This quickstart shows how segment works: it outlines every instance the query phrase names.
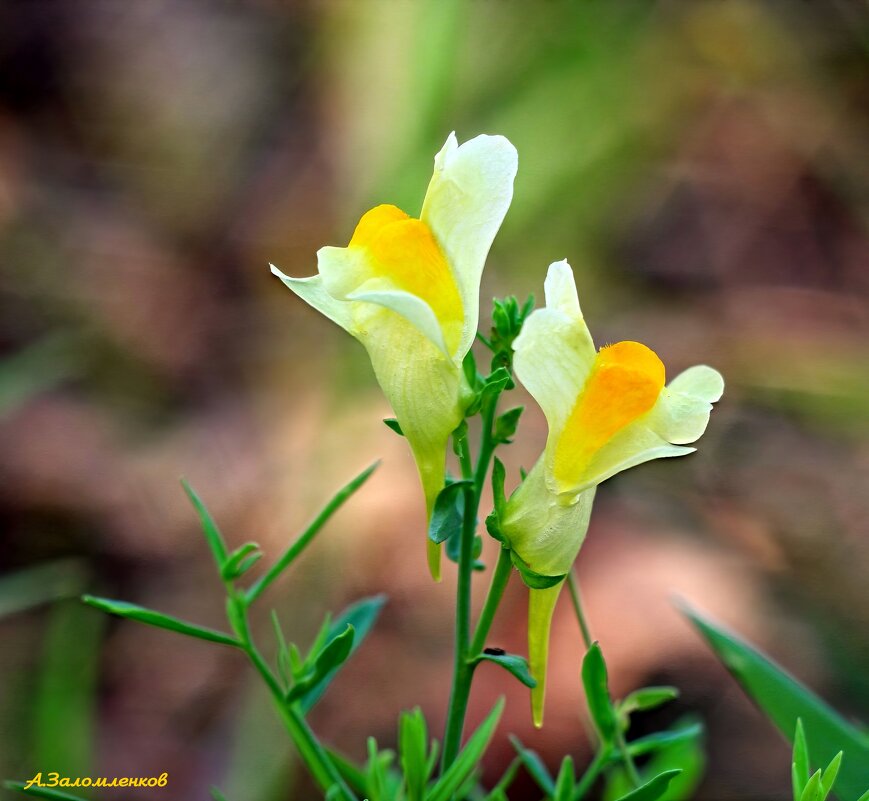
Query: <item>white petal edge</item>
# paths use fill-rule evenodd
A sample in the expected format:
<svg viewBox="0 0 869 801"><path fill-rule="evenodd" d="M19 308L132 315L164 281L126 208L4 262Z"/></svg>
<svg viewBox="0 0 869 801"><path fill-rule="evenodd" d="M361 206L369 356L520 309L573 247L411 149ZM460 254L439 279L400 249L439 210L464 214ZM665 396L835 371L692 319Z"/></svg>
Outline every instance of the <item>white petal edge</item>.
<svg viewBox="0 0 869 801"><path fill-rule="evenodd" d="M292 291L299 297L325 316L350 333L354 335L354 329L350 304L332 297L326 290L321 277L317 275L305 278L293 278L286 275L274 265L270 263L270 271L276 276Z"/></svg>
<svg viewBox="0 0 869 801"><path fill-rule="evenodd" d="M480 135L460 145L452 132L434 160L434 172L424 199L420 218L432 231L451 267L463 305L464 323L457 357L461 360L473 344L479 319L479 292L482 273L489 250L512 200L514 179L518 168L518 155L514 146L503 136Z"/></svg>

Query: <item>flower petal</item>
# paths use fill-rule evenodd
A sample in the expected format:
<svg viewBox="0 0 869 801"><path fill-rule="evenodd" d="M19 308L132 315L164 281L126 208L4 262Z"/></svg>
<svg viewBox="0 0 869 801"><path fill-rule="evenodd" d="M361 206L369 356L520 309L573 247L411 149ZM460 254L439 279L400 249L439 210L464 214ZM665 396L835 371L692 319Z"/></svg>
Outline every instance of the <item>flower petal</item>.
<svg viewBox="0 0 869 801"><path fill-rule="evenodd" d="M713 403L721 397L724 385L722 376L712 368L703 365L690 368L675 378L668 387L664 388L652 410L627 426L600 449L571 491L581 491L601 482L624 470L652 459L680 456L693 452L695 448L681 447L699 439L708 425Z"/></svg>
<svg viewBox="0 0 869 801"><path fill-rule="evenodd" d="M547 307L534 311L525 322L521 332L514 343L514 366L519 379L541 407L547 419L551 441L560 434L583 387L596 357L594 345L580 310L572 271L566 260L550 265L545 285Z"/></svg>
<svg viewBox="0 0 869 801"><path fill-rule="evenodd" d="M275 275L290 289L303 300L325 316L350 333L354 334L351 310L348 304L332 297L326 290L321 276L317 275L306 278L293 278L286 275L273 265L269 265L271 272Z"/></svg>
<svg viewBox="0 0 869 801"><path fill-rule="evenodd" d="M513 145L503 136L480 135L458 146L455 134L451 133L441 151L436 155L434 171L423 203L420 220L430 228L444 253L453 273L464 310L464 318L457 358L462 359L472 345L477 332L481 275L491 245L512 200L513 184L518 166L518 155Z"/></svg>

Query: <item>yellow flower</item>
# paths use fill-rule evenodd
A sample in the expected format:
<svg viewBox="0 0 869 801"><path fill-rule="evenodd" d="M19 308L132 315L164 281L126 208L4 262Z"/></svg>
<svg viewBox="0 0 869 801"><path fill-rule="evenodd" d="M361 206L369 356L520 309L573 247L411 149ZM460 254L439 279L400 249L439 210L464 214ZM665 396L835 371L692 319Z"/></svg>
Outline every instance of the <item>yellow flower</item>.
<svg viewBox="0 0 869 801"><path fill-rule="evenodd" d="M412 449L419 470L429 515L444 481L445 457L449 437L463 419L469 389L462 374L462 361L473 343L477 331L480 281L487 254L511 202L518 158L514 146L502 136L479 136L460 145L452 133L434 160L434 170L418 220L391 205L380 205L363 215L347 247L322 247L318 252L318 275L303 279L289 278L272 265L272 271L297 295L357 338L367 349L377 378ZM433 575L438 578L440 547L429 541L429 562Z"/></svg>
<svg viewBox="0 0 869 801"><path fill-rule="evenodd" d="M665 385L665 368L658 356L645 345L627 340L596 350L582 315L572 270L565 260L551 265L545 283L546 307L531 313L514 345L516 375L544 411L549 431L545 452L507 503L499 526L527 583L532 587L529 609L529 655L532 672L539 683L531 695L535 724L541 725L550 622L557 596L585 537L596 486L619 472L652 459L685 455L696 449L684 446L697 440L705 431L713 404L723 395L723 379L716 370L703 365L690 368Z"/></svg>

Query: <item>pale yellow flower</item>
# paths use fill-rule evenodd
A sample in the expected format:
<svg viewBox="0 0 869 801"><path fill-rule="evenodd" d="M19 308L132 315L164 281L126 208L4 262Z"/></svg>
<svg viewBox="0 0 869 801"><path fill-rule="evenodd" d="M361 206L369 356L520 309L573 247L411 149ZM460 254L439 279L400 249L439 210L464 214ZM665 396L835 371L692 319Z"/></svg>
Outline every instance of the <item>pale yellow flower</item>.
<svg viewBox="0 0 869 801"><path fill-rule="evenodd" d="M570 569L586 534L596 486L619 472L652 459L685 455L696 449L685 446L699 439L708 423L713 403L723 395L722 375L708 366L693 366L665 385L665 367L656 354L645 345L627 340L596 350L581 312L572 270L565 260L551 265L545 283L546 307L531 313L514 345L515 374L545 412L549 430L545 452L507 503L499 526L527 582L532 586L529 614L529 654L532 671L539 684L531 693L536 724L541 724L550 620L565 575Z"/></svg>
<svg viewBox="0 0 869 801"><path fill-rule="evenodd" d="M511 201L518 159L516 149L502 136L479 136L459 146L453 133L435 158L434 172L418 220L391 205L380 205L363 215L347 247L323 247L318 252L318 275L302 279L288 277L273 266L272 271L297 295L356 337L366 347L378 380L413 451L424 490L429 516L437 495L444 484L445 455L450 435L463 419L469 393L461 365L474 340L478 324L480 280L486 257ZM440 547L428 541L431 571L438 576Z"/></svg>

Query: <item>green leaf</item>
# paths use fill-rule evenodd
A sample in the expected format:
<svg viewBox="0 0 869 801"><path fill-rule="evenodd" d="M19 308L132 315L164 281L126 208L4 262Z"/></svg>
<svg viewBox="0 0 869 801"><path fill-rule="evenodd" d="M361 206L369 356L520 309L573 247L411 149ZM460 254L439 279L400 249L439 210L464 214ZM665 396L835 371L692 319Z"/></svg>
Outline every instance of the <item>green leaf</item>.
<svg viewBox="0 0 869 801"><path fill-rule="evenodd" d="M19 792L29 796L53 800L54 801L86 801L79 796L74 796L70 794L49 788L34 785L25 790L26 783L22 782L14 782L10 781L3 784L7 789Z"/></svg>
<svg viewBox="0 0 869 801"><path fill-rule="evenodd" d="M367 781L365 771L344 756L333 750L327 749L328 755L340 775L353 791L364 796L367 792Z"/></svg>
<svg viewBox="0 0 869 801"><path fill-rule="evenodd" d="M509 444L517 429L520 417L524 410L524 406L520 406L509 410L497 417L494 427L494 440L498 443Z"/></svg>
<svg viewBox="0 0 869 801"><path fill-rule="evenodd" d="M821 797L821 783L822 773L819 768L809 779L800 797L799 801L820 801Z"/></svg>
<svg viewBox="0 0 869 801"><path fill-rule="evenodd" d="M437 495L429 524L428 535L429 539L436 543L441 543L461 533L466 489L473 487L473 482L469 480L458 480L447 484Z"/></svg>
<svg viewBox="0 0 869 801"><path fill-rule="evenodd" d="M223 793L216 786L212 786L210 789L211 794L214 801L227 801L227 800Z"/></svg>
<svg viewBox="0 0 869 801"><path fill-rule="evenodd" d="M662 798L666 792L671 781L682 772L678 769L673 769L660 774L631 792L621 797L618 801L656 801Z"/></svg>
<svg viewBox="0 0 869 801"><path fill-rule="evenodd" d="M464 375L469 387L476 391L481 383L481 379L478 373L475 358L472 350L469 349L463 360L462 366Z"/></svg>
<svg viewBox="0 0 869 801"><path fill-rule="evenodd" d="M355 634L353 626L348 624L342 633L336 636L327 643L317 655L309 672L292 687L287 695L287 703L294 703L316 687L328 676L336 671L350 655Z"/></svg>
<svg viewBox="0 0 869 801"><path fill-rule="evenodd" d="M537 682L532 676L526 659L519 655L507 653L496 649L486 649L483 653L479 654L473 661L474 665L482 661L488 661L501 666L527 687L532 688L536 687Z"/></svg>
<svg viewBox="0 0 869 801"><path fill-rule="evenodd" d="M794 734L797 718L803 720L809 753L822 764L827 763L841 750L844 754L837 784L837 795L845 801L857 798L869 784L869 736L850 724L824 702L775 663L740 638L685 607L683 611L697 628L729 670L785 737L790 739Z"/></svg>
<svg viewBox="0 0 869 801"><path fill-rule="evenodd" d="M793 791L795 801L799 801L808 781L810 773L810 763L802 721L799 717L796 724L793 745L792 768Z"/></svg>
<svg viewBox="0 0 869 801"><path fill-rule="evenodd" d="M230 554L222 566L220 571L221 577L224 581L231 581L239 578L262 557L262 553L259 549L258 543L248 542L241 546Z"/></svg>
<svg viewBox="0 0 869 801"><path fill-rule="evenodd" d="M551 797L555 791L555 782L544 764L536 752L525 747L517 737L511 735L509 739L520 758L524 767L538 786L546 795Z"/></svg>
<svg viewBox="0 0 869 801"><path fill-rule="evenodd" d="M840 769L843 757L843 752L839 751L824 771L821 778L821 790L820 797L822 801L827 798L834 785Z"/></svg>
<svg viewBox="0 0 869 801"><path fill-rule="evenodd" d="M364 470L335 494L304 531L289 547L269 570L255 583L247 590L246 597L248 604L252 603L281 573L295 561L331 517L368 479L381 462L377 461Z"/></svg>
<svg viewBox="0 0 869 801"><path fill-rule="evenodd" d="M349 624L355 631L350 652L351 657L370 633L387 599L385 595L381 594L363 599L351 605L344 610L331 625L328 634L329 639L335 637L346 629ZM329 673L315 686L310 689L299 701L302 710L306 713L316 704L343 665L337 666Z"/></svg>
<svg viewBox="0 0 869 801"><path fill-rule="evenodd" d="M508 801L506 792L514 780L519 768L522 764L522 758L517 755L510 764L503 774L496 785L492 789L490 793L486 796L484 801Z"/></svg>
<svg viewBox="0 0 869 801"><path fill-rule="evenodd" d="M678 698L679 694L678 688L667 686L648 687L637 690L631 693L622 701L618 705L619 713L626 716L636 711L649 711Z"/></svg>
<svg viewBox="0 0 869 801"><path fill-rule="evenodd" d="M403 431L397 419L395 418L384 418L383 423L394 432L400 436L404 436Z"/></svg>
<svg viewBox="0 0 869 801"><path fill-rule="evenodd" d="M149 625L173 631L193 637L226 645L239 646L240 642L227 634L186 622L170 616L139 606L125 602L84 595L81 600L87 604L102 611Z"/></svg>
<svg viewBox="0 0 869 801"><path fill-rule="evenodd" d="M399 747L400 761L405 783L407 801L424 801L428 781L434 768L434 762L429 755L428 729L421 709L417 708L410 712L402 713L399 720Z"/></svg>
<svg viewBox="0 0 869 801"><path fill-rule="evenodd" d="M860 797L857 801L869 801L869 789L867 789Z"/></svg>
<svg viewBox="0 0 869 801"><path fill-rule="evenodd" d="M571 756L567 755L563 758L556 782L553 797L553 801L571 801L575 786L575 772L573 760Z"/></svg>
<svg viewBox="0 0 869 801"><path fill-rule="evenodd" d="M583 659L582 670L582 679L589 711L595 727L602 741L606 743L612 743L616 735L617 717L608 690L607 668L600 648L598 643L594 643Z"/></svg>
<svg viewBox="0 0 869 801"><path fill-rule="evenodd" d="M703 726L699 722L690 725L641 737L634 740L627 744L627 750L632 757L640 757L683 743L699 739L703 733Z"/></svg>
<svg viewBox="0 0 869 801"><path fill-rule="evenodd" d="M182 478L181 483L183 488L199 517L202 528L218 569L221 570L227 558L227 549L222 536L213 518L203 502L187 481Z"/></svg>
<svg viewBox="0 0 869 801"><path fill-rule="evenodd" d="M491 739L502 713L505 699L501 698L495 705L493 709L485 720L469 739L467 743L455 760L431 789L426 801L449 801L455 793L475 771Z"/></svg>

